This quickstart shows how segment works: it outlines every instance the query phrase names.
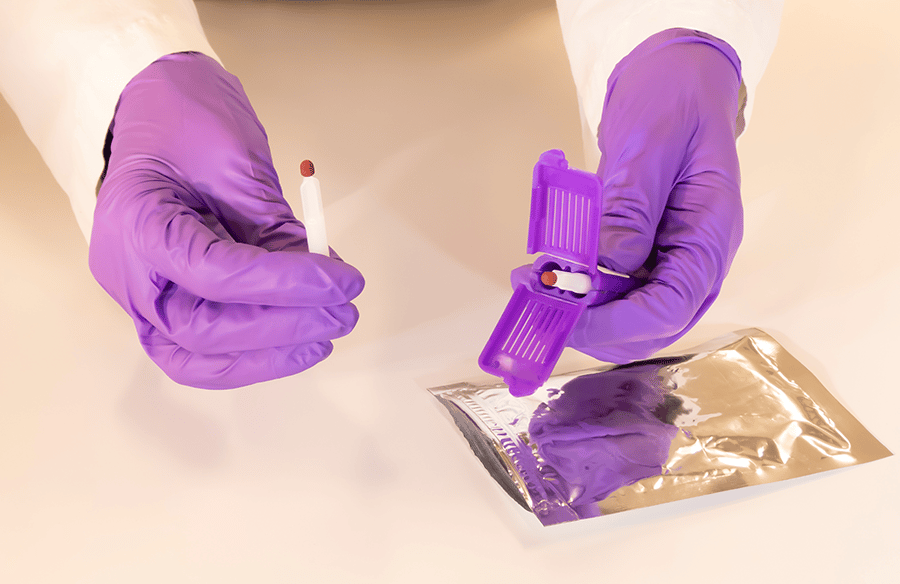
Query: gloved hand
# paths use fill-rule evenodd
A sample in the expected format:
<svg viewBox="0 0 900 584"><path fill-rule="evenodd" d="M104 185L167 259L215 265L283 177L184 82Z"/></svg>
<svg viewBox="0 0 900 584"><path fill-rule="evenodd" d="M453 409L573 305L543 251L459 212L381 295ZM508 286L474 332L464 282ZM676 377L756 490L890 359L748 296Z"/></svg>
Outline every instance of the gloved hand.
<svg viewBox="0 0 900 584"><path fill-rule="evenodd" d="M607 268L648 280L646 284L619 300L587 309L570 337L568 345L604 361L622 363L646 357L676 341L694 326L715 300L741 241L743 219L736 140L739 114L740 63L735 51L723 41L696 31L673 29L656 34L634 49L615 68L609 80L598 140L602 156L598 171L603 183L603 207L598 263Z"/></svg>
<svg viewBox="0 0 900 584"><path fill-rule="evenodd" d="M215 60L198 53L179 53L160 58L137 75L121 94L110 130L112 138L107 170L98 196L89 252L90 269L99 283L134 320L140 342L153 361L176 382L203 388L231 388L298 373L329 356L333 348L330 340L350 333L359 316L350 301L360 293L365 283L359 271L337 258L307 252L305 230L284 200L265 134L237 78L225 71Z"/></svg>

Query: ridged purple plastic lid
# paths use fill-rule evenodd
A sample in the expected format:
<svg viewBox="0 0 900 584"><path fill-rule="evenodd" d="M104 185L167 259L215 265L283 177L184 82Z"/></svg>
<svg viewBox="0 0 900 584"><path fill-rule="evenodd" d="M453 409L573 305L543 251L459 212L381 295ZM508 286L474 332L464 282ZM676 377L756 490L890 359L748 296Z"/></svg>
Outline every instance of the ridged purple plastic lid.
<svg viewBox="0 0 900 584"><path fill-rule="evenodd" d="M540 266L552 262L562 269L576 269L598 278L597 257L601 210L601 183L596 175L568 167L564 154L557 149L542 154L534 168L529 229L527 248L528 253L542 253L530 282L517 287L479 358L479 363L483 370L503 378L514 396L530 395L548 379L565 346L567 340L584 309L594 296L583 296L548 288L540 283L538 273Z"/></svg>

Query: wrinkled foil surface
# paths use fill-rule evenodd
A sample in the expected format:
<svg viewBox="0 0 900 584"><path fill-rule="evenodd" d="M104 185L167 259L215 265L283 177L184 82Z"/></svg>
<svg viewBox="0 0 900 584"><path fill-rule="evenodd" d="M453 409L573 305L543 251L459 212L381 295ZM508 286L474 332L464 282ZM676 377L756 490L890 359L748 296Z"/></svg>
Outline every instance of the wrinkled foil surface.
<svg viewBox="0 0 900 584"><path fill-rule="evenodd" d="M681 356L654 359L623 366L605 367L555 376L530 397L514 398L504 384L478 386L464 383L429 390L443 404L488 472L513 499L547 525L598 516L747 486L769 483L876 460L891 455L826 389L802 364L763 330L749 329L729 334Z"/></svg>

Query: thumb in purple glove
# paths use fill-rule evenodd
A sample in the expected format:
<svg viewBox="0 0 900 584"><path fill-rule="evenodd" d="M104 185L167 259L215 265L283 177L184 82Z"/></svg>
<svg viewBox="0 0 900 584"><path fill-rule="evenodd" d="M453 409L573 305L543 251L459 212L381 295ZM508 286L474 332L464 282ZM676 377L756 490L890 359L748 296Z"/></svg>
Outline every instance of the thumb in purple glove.
<svg viewBox="0 0 900 584"><path fill-rule="evenodd" d="M598 140L602 156L598 172L603 182L603 216L601 220L599 262L607 268L648 280L646 284L619 300L586 309L569 340L569 345L601 360L618 363L644 358L671 344L692 328L716 298L743 236L739 168L735 142L739 108L740 64L736 53L723 41L696 31L674 29L661 32L638 46L616 66L609 80Z"/></svg>
<svg viewBox="0 0 900 584"><path fill-rule="evenodd" d="M336 258L308 253L304 227L297 221L282 194L264 130L240 84L213 59L199 53L178 53L159 59L136 76L122 92L110 130L112 139L107 171L98 196L89 254L90 266L95 278L134 320L141 344L154 362L176 382L203 388L231 388L294 374L326 358L333 350L331 340L350 333L359 316L350 301L362 291L365 282L358 270Z"/></svg>

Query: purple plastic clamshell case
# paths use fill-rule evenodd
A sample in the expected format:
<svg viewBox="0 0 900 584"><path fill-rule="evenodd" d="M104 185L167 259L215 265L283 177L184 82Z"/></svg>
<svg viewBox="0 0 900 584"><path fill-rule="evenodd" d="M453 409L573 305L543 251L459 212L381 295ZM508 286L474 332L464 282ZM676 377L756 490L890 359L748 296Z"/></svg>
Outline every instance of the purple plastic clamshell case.
<svg viewBox="0 0 900 584"><path fill-rule="evenodd" d="M633 286L630 279L600 273L597 266L601 209L602 188L600 179L594 174L570 168L561 150L550 150L542 154L534 168L527 252L543 254L534 263L528 281L516 288L479 358L479 364L484 371L502 378L513 396L530 395L549 378L577 321L587 306L600 304L619 297ZM541 273L553 270L583 273L590 277L592 290L584 295L542 284Z"/></svg>

